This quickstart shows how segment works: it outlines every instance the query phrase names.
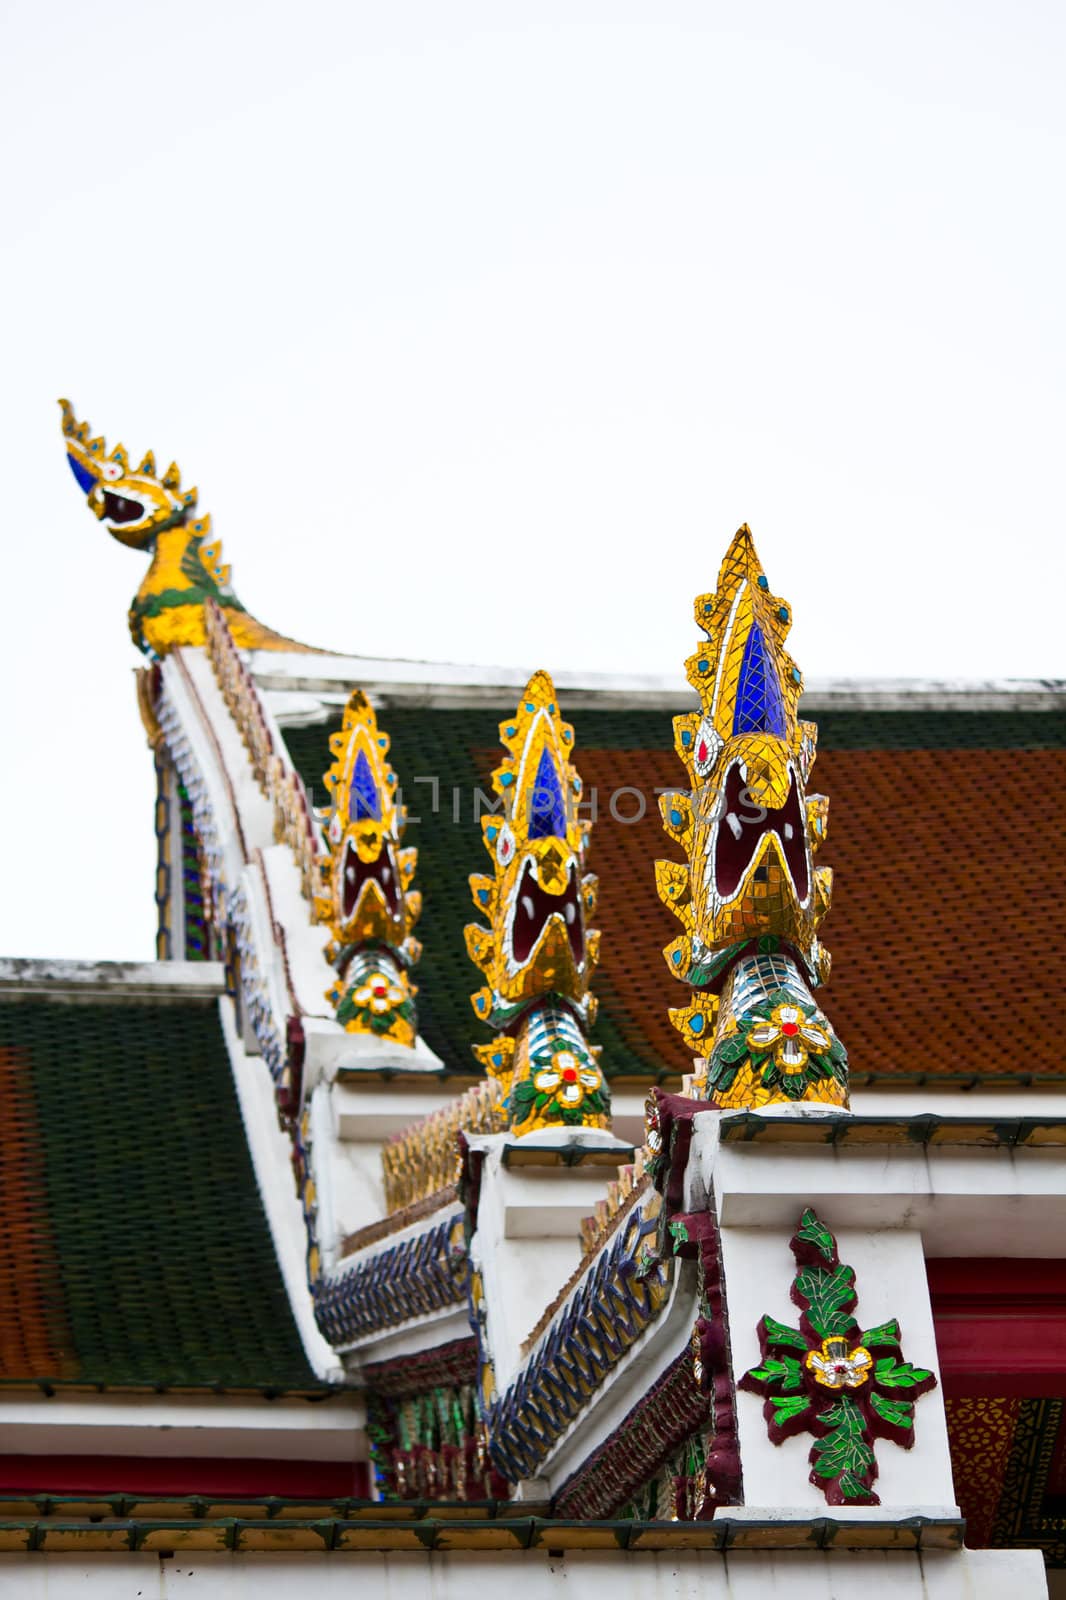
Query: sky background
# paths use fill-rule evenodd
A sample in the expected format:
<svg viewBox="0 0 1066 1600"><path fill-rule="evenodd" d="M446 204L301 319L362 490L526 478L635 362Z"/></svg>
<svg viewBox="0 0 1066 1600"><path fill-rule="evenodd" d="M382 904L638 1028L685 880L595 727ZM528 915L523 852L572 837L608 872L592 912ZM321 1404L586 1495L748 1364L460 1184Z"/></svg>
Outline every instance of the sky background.
<svg viewBox="0 0 1066 1600"><path fill-rule="evenodd" d="M1054 3L787 4L451 3L70 4L6 0L1 16L0 421L5 439L1 954L150 958L154 948L152 769L136 712L125 614L146 562L109 539L88 512L64 463L55 398L64 393L109 441L178 461L223 540L242 602L278 630L346 652L569 668L675 671L693 645L692 595L711 586L732 530L749 521L774 588L795 606L791 649L808 676L1062 676L1066 8Z"/></svg>

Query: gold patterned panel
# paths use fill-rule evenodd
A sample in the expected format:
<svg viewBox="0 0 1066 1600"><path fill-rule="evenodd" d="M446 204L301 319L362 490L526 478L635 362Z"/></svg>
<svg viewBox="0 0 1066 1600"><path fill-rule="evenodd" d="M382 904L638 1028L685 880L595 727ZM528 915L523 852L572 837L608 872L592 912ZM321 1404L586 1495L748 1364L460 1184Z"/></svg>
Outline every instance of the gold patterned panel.
<svg viewBox="0 0 1066 1600"><path fill-rule="evenodd" d="M1018 1399L977 1397L946 1398L945 1404L955 1492L967 1525L965 1543L972 1548L983 1548L991 1544L1006 1469L1015 1435L1020 1404Z"/></svg>
<svg viewBox="0 0 1066 1600"><path fill-rule="evenodd" d="M459 1166L458 1136L460 1132L498 1132L506 1130L508 1119L502 1104L499 1083L489 1079L476 1085L459 1098L394 1136L381 1148L387 1213L391 1214L439 1192L457 1181Z"/></svg>

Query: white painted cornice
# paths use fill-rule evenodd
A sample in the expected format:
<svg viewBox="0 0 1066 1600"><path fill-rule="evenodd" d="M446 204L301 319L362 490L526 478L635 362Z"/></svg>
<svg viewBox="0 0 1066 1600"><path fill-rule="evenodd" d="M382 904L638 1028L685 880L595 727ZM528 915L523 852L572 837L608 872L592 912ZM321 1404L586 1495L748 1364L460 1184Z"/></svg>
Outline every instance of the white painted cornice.
<svg viewBox="0 0 1066 1600"><path fill-rule="evenodd" d="M187 961L153 962L125 962L54 959L0 958L0 999L33 998L69 1003L111 1003L122 1000L158 1003L212 1001L225 990L224 969L220 963Z"/></svg>
<svg viewBox="0 0 1066 1600"><path fill-rule="evenodd" d="M111 1455L153 1458L198 1457L342 1461L366 1459L365 1408L360 1397L349 1391L324 1401L281 1399L270 1401L229 1396L199 1397L140 1395L31 1395L0 1399L0 1435L9 1454Z"/></svg>
<svg viewBox="0 0 1066 1600"><path fill-rule="evenodd" d="M536 663L515 667L260 651L249 654L250 667L265 702L283 727L318 722L342 705L353 687L359 686L377 706L402 705L444 709L511 708ZM806 714L829 711L1055 711L1066 707L1066 679L888 679L814 678L806 683L800 710ZM562 669L552 675L567 709L691 711L694 693L682 673L603 673Z"/></svg>

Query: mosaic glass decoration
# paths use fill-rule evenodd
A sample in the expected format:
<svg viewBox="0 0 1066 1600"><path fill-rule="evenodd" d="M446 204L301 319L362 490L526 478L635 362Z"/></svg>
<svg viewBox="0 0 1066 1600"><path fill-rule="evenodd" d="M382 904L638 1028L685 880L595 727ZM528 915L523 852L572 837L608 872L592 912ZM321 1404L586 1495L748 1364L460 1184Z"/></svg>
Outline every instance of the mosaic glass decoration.
<svg viewBox="0 0 1066 1600"><path fill-rule="evenodd" d="M888 1439L908 1450L913 1445L915 1400L936 1386L934 1374L903 1359L900 1328L895 1319L863 1331L852 1314L857 1304L854 1269L839 1261L836 1238L809 1208L790 1242L797 1266L791 1297L801 1312L798 1329L765 1315L757 1326L763 1359L741 1378L739 1387L765 1397L764 1414L774 1444L803 1431L813 1435L810 1481L823 1490L829 1505L874 1505L880 1502L872 1487L877 1474L874 1439Z"/></svg>
<svg viewBox="0 0 1066 1600"><path fill-rule="evenodd" d="M769 733L784 739L787 730L781 690L774 663L767 651L761 628L754 621L749 628L738 682L733 731L735 735L754 733Z"/></svg>
<svg viewBox="0 0 1066 1600"><path fill-rule="evenodd" d="M541 753L535 778L531 806L529 837L535 839L551 837L566 838L566 811L556 767L550 751L545 747Z"/></svg>
<svg viewBox="0 0 1066 1600"><path fill-rule="evenodd" d="M664 950L670 972L691 990L688 1004L671 1011L671 1020L702 1063L696 1087L723 1107L760 1106L787 1100L813 1100L847 1105L847 1055L810 991L828 978L829 958L817 935L830 903L832 873L813 860L827 833L828 800L806 791L816 748L817 728L797 717L803 677L784 647L792 612L770 590L747 525L736 533L723 562L716 592L697 597L694 616L708 637L686 663L687 676L700 697L700 711L675 718L675 747L687 771L690 788L660 797L664 831L684 849L687 860L656 862L658 895L680 920L684 932Z"/></svg>
<svg viewBox="0 0 1066 1600"><path fill-rule="evenodd" d="M381 821L381 810L377 786L365 750L359 749L356 754L350 789L348 813L350 821L370 820Z"/></svg>
<svg viewBox="0 0 1066 1600"><path fill-rule="evenodd" d="M88 422L78 422L69 400L60 400L68 464L92 512L117 541L151 556L150 566L131 605L128 622L135 645L151 658L160 657L176 646L205 644L204 603L213 599L225 612L235 643L243 649L302 650L309 648L273 631L248 614L232 589L229 566L223 563L221 542L211 539L211 517L197 515L197 489L182 490L180 470L174 463L160 476L151 450L134 469L121 443L109 453L103 436L92 437Z"/></svg>
<svg viewBox="0 0 1066 1600"><path fill-rule="evenodd" d="M349 1030L412 1046L416 1037L415 988L408 976L422 949L411 933L421 910L421 895L411 887L418 854L414 848L400 848L407 814L396 798L398 779L386 761L390 739L378 726L375 712L361 691L354 691L347 703L341 729L329 738L335 760L323 779L333 801L324 821L328 853L319 866L320 884L315 899L315 917L329 925L332 937L325 953L338 975L327 996L336 1007L337 1018Z"/></svg>
<svg viewBox="0 0 1066 1600"><path fill-rule="evenodd" d="M596 879L584 870L590 824L577 816L580 781L567 753L573 748L573 729L561 719L553 681L544 671L533 674L512 717L499 726L507 754L492 776L497 808L481 819L485 846L493 862L494 875L473 875L470 880L473 904L490 922L466 927L467 950L487 981L471 998L477 1016L498 1030L492 1044L474 1047L486 1070L504 1084L512 1129L520 1135L549 1125L608 1126L609 1096L597 1055L586 1036L596 1008L588 984L598 956L599 933L586 927L595 905Z"/></svg>

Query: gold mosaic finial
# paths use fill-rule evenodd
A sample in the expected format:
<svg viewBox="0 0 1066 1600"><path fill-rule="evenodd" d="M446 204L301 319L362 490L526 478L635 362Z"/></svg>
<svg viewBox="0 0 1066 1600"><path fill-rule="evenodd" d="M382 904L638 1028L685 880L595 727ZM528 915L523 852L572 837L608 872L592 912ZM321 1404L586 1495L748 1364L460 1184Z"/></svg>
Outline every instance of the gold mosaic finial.
<svg viewBox="0 0 1066 1600"><path fill-rule="evenodd" d="M814 1099L846 1104L846 1056L808 990L828 978L829 958L817 935L830 904L832 870L813 866L813 857L826 837L828 799L805 791L815 756L817 728L797 716L803 677L784 645L792 621L790 606L771 592L746 524L730 543L715 592L696 598L695 619L709 637L686 662L687 677L700 696L701 710L675 719L675 746L686 767L690 788L661 797L664 830L686 850L687 862L657 861L656 880L660 898L680 919L684 931L664 952L670 971L693 989L690 1005L671 1011L671 1020L691 1047L707 1054L707 1088L720 1104L763 1104L782 1099Z"/></svg>
<svg viewBox="0 0 1066 1600"><path fill-rule="evenodd" d="M362 691L354 691L346 705L342 728L329 738L334 760L323 780L333 799L326 823L328 857L322 864L320 890L315 899L315 917L329 925L332 937L326 953L339 975L327 996L337 1008L337 1018L349 1030L413 1047L417 1032L413 987L407 974L422 951L412 932L421 910L421 894L410 887L416 867L417 849L401 847L407 810L397 802L397 779L388 762L389 737L379 728L375 713Z"/></svg>
<svg viewBox="0 0 1066 1600"><path fill-rule="evenodd" d="M211 540L211 516L196 516L197 489L181 490L181 473L174 463L160 476L152 451L148 451L134 470L121 443L109 453L103 436L92 436L88 422L78 422L69 401L61 399L62 425L69 466L92 511L114 538L129 547L151 553L152 562L129 610L129 627L135 643L150 657L164 656L173 646L205 644L204 603L213 599L225 612L235 643L243 649L302 650L308 648L274 632L246 613L230 584L230 566L223 564L221 542Z"/></svg>
<svg viewBox="0 0 1066 1600"><path fill-rule="evenodd" d="M591 824L578 818L582 782L572 762L573 728L562 720L550 675L535 672L519 701L515 715L500 724L500 736L507 753L491 780L501 808L481 819L484 844L493 862L493 875L472 875L470 882L474 906L490 923L466 928L467 950L487 981L471 998L477 1016L500 1031L492 1044L474 1046L479 1061L509 1088L512 1128L519 1133L558 1123L606 1127L609 1100L601 1071L584 1035L596 1012L588 984L598 957L600 933L585 926L595 907L597 879L583 870Z"/></svg>

